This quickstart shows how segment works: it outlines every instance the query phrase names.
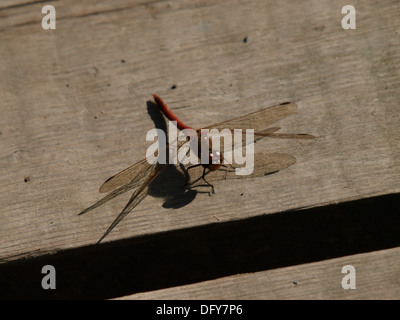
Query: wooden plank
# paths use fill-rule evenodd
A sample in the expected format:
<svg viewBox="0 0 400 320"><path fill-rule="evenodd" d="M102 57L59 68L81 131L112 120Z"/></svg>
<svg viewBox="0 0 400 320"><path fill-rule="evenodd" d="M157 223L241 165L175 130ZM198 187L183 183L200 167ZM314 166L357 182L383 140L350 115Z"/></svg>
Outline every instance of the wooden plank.
<svg viewBox="0 0 400 320"><path fill-rule="evenodd" d="M396 207L400 200L400 193L346 202L335 205L312 208L278 214L265 215L228 222L218 222L204 226L175 230L115 241L102 245L93 245L54 252L36 252L34 257L0 264L0 280L3 288L0 298L7 299L13 298L88 299L107 299L138 293L202 282L234 275L277 269L390 248L400 247L399 230L400 218ZM56 290L43 290L41 282L44 275L40 272L45 265L52 265L56 270Z"/></svg>
<svg viewBox="0 0 400 320"><path fill-rule="evenodd" d="M239 275L208 281L202 283L138 294L122 298L125 299L398 299L400 295L400 289L398 281L399 275L398 265L400 249L396 248L382 251L356 255L330 260L250 274ZM341 284L345 274L340 273L345 265L354 265L356 272L356 290L344 290Z"/></svg>
<svg viewBox="0 0 400 320"><path fill-rule="evenodd" d="M279 123L284 132L305 132L318 136L314 143L291 141L263 141L256 145L263 151L290 153L298 159L296 164L278 174L230 183L215 182L217 195L198 194L191 203L178 209L161 207L165 198L179 194L182 176L175 172L160 178L149 197L108 236L108 241L270 214L301 207L310 207L399 191L400 165L399 74L400 70L398 1L357 4L357 30L343 30L340 23L342 2L316 1L294 4L290 1L187 1L117 1L95 4L91 1L56 1L57 30L42 30L41 23L43 2L33 1L25 6L2 6L0 24L0 111L0 143L1 147L0 170L0 260L4 262L49 252L81 247L96 242L125 205L129 194L79 218L77 213L100 198L98 188L105 179L143 157L149 144L145 139L146 132L155 126L145 109L152 93L158 93L176 112L183 122L198 127L253 111L284 101L296 101L299 107L296 113Z"/></svg>
<svg viewBox="0 0 400 320"><path fill-rule="evenodd" d="M191 299L211 300L215 299L240 300L275 299L383 299L399 300L400 296L399 273L398 263L400 256L400 248L386 250L354 255L312 263L260 272L236 275L189 285L135 294L119 298L120 300L182 299L180 300ZM342 279L350 273L342 273L342 268L349 265L355 267L355 289L342 289Z"/></svg>

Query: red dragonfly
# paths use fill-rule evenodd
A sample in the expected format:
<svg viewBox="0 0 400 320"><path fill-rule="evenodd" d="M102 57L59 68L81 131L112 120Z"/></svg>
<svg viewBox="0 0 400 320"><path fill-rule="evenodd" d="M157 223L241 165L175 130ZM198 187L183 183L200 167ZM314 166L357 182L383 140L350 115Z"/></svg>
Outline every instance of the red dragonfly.
<svg viewBox="0 0 400 320"><path fill-rule="evenodd" d="M146 157L140 161L125 169L106 180L99 189L99 193L111 192L91 206L82 211L79 215L83 214L96 208L117 196L132 189L136 189L128 202L122 211L98 241L99 244L114 228L123 218L127 215L147 196L150 184L160 173L167 165L158 163L151 164ZM290 139L314 139L314 136L307 134L277 133L280 127L266 128L269 126L293 113L297 108L296 104L290 102L286 102L270 107L242 116L202 128L203 129L227 129L231 130L238 129L254 129L255 141L263 137ZM265 175L276 172L295 163L295 158L287 154L281 153L271 153L267 154L263 153L261 159L256 157L255 166L255 170L251 176ZM203 168L203 173L201 178L211 187L214 193L214 187L205 178L207 172L219 170L223 164L224 157L221 152L213 151L210 138L208 154L209 164L200 164ZM169 121L177 121L177 126L179 130L188 129L193 129L187 126L178 119L159 96L154 94L153 96L157 105ZM220 175L216 175L210 180L219 180L226 178L226 169L224 178ZM189 169L200 165L194 165L187 168L186 173ZM196 131L200 138L201 128ZM182 147L183 143L178 143L178 148Z"/></svg>

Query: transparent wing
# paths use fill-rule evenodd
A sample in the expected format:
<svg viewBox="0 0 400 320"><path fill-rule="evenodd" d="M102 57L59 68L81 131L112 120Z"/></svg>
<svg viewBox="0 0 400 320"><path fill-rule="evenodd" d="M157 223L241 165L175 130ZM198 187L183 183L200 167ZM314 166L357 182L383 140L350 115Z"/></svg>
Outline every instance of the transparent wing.
<svg viewBox="0 0 400 320"><path fill-rule="evenodd" d="M134 193L123 210L113 222L97 243L100 243L115 227L119 222L123 220L126 215L127 215L147 196L150 183L155 179L166 165L167 164L155 164L157 165L151 166L151 170L146 177L146 178L140 186Z"/></svg>
<svg viewBox="0 0 400 320"><path fill-rule="evenodd" d="M297 107L296 103L286 102L251 113L206 127L203 129L211 129L215 128L220 130L227 129L233 130L236 129L254 129L254 134L258 136L262 136L274 138L289 139L315 139L313 135L305 134L279 133L274 133L281 128L276 127L267 129L264 129L296 111Z"/></svg>
<svg viewBox="0 0 400 320"><path fill-rule="evenodd" d="M90 211L100 206L114 198L128 191L139 187L143 182L147 176L151 174L151 172L155 169L156 165L152 165L150 164L146 161L147 166L143 167L144 171L137 175L129 182L114 190L110 193L95 203L78 214L79 215L81 215ZM134 167L136 164L132 166L127 169Z"/></svg>
<svg viewBox="0 0 400 320"><path fill-rule="evenodd" d="M252 129L256 132L266 128L271 125L284 118L296 111L297 107L296 103L286 102L284 103L263 109L235 118L212 125L205 127L205 129L209 129L213 128L222 129L226 128L231 129Z"/></svg>
<svg viewBox="0 0 400 320"><path fill-rule="evenodd" d="M81 215L90 211L100 206L114 198L130 190L135 189L145 184L148 178L154 175L156 171L161 171L164 167L164 166L157 164L151 164L146 157L140 161L125 169L113 176L107 179L100 188L99 192L107 192L113 190L113 191L95 203L78 214ZM176 147L180 148L184 142L178 142ZM157 151L155 155L157 157ZM157 172L158 176L159 172Z"/></svg>
<svg viewBox="0 0 400 320"><path fill-rule="evenodd" d="M150 159L145 158L125 169L113 176L107 179L102 185L99 190L101 193L110 191L120 186L128 183L130 184L139 181L145 177L150 166L155 165L150 163ZM178 141L177 146L179 149L183 144L184 142ZM168 146L166 146L164 150L168 151ZM157 151L154 156L157 157Z"/></svg>
<svg viewBox="0 0 400 320"><path fill-rule="evenodd" d="M255 153L255 157L254 170L247 178L263 176L280 171L291 166L296 162L296 158L288 154L282 153ZM246 176L241 176L233 174L229 177L232 179L238 179L243 178ZM239 165L235 164L234 165L239 167Z"/></svg>
<svg viewBox="0 0 400 320"><path fill-rule="evenodd" d="M132 165L113 176L107 179L102 185L98 191L102 193L115 189L115 188L128 183L137 182L141 180L146 174L150 166L153 166L147 160L147 158L145 158L140 161Z"/></svg>
<svg viewBox="0 0 400 320"><path fill-rule="evenodd" d="M207 173L207 181L211 182L216 181L234 179L244 179L264 176L270 174L275 173L291 166L296 162L296 158L288 154L282 153L256 153L255 156L254 169L252 173L248 175L235 175L235 169L229 167L229 165L225 168L221 167L219 170ZM190 172L191 180L193 184L202 179L202 168L195 168ZM232 164L237 168L241 166L235 163Z"/></svg>

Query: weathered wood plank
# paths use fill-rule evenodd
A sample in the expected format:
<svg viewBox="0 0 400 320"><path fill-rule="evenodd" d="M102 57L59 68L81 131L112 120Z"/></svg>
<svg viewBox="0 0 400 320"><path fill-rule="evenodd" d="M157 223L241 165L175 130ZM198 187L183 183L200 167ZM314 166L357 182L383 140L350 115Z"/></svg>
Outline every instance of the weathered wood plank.
<svg viewBox="0 0 400 320"><path fill-rule="evenodd" d="M400 275L398 265L400 257L400 248L386 250L354 255L312 263L254 273L236 275L189 285L136 294L119 298L129 300L144 299L148 300L155 299L199 299L204 300L223 299L234 300L271 299L385 299L396 300L400 298ZM342 273L342 268L348 265L355 267L355 289L342 289L342 279L349 273Z"/></svg>
<svg viewBox="0 0 400 320"><path fill-rule="evenodd" d="M399 231L400 220L396 206L400 200L400 194L392 194L333 205L259 216L228 222L218 222L188 229L175 230L115 241L102 245L93 245L54 252L36 252L37 257L0 264L0 271L2 287L0 298L82 298L97 299L112 298L207 281L235 275L277 269L363 253L383 250L400 246ZM57 290L44 290L40 284L43 277L41 271L44 265L55 266ZM382 267L387 263L386 259L381 259Z"/></svg>
<svg viewBox="0 0 400 320"><path fill-rule="evenodd" d="M55 251L95 243L122 209L129 194L79 218L77 213L100 198L98 188L105 179L143 157L149 143L145 141L145 133L154 126L146 110L146 103L154 92L162 96L184 122L197 127L243 114L284 101L296 101L299 107L296 113L279 123L283 131L312 133L319 138L313 143L290 141L264 141L256 144L263 151L290 153L298 159L295 165L275 175L230 183L216 182L216 195L199 194L190 204L178 209L162 208L163 197L179 192L181 175L175 173L175 183L166 191L162 190L170 183L164 176L153 189L153 193L111 233L107 241L279 212L294 208L339 202L345 199L400 191L400 120L398 116L400 103L400 69L398 1L357 4L357 30L343 30L340 25L342 4L320 1L293 4L289 1L128 1L124 0L100 3L70 0L54 2L57 12L57 30L42 30L41 23L43 2L32 1L30 5L2 7L0 23L0 133L1 156L0 161L0 258L4 262L42 251Z"/></svg>

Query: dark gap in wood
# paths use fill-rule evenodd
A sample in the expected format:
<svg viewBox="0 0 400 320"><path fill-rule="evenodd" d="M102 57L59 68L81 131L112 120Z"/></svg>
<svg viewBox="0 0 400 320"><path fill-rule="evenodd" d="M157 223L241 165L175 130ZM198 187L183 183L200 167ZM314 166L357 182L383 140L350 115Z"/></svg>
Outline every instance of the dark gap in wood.
<svg viewBox="0 0 400 320"><path fill-rule="evenodd" d="M1 299L33 298L40 299L100 299L117 297L135 293L194 283L242 273L254 272L313 262L349 255L396 247L400 245L400 215L398 207L400 200L400 193L346 202L339 204L260 216L232 222L221 222L204 226L167 232L67 250L34 258L5 263L0 266ZM56 290L43 290L41 286L42 276L41 272L43 265L54 265L56 272Z"/></svg>

